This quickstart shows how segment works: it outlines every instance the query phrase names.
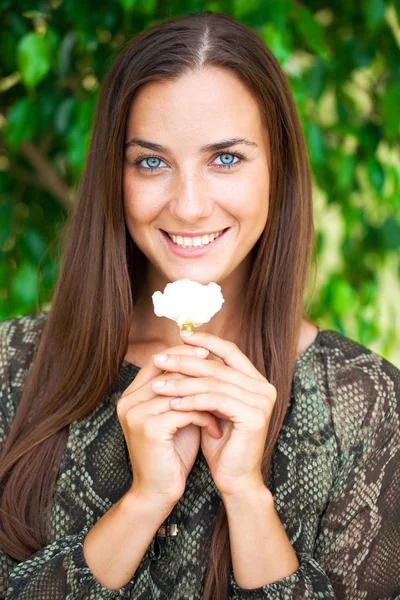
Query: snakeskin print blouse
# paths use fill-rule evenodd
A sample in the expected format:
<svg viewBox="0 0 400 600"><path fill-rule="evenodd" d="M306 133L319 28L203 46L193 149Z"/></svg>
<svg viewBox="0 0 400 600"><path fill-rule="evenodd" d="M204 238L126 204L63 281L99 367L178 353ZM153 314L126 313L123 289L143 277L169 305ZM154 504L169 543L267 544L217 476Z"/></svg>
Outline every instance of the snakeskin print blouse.
<svg viewBox="0 0 400 600"><path fill-rule="evenodd" d="M257 589L241 589L230 572L229 600L252 599L346 599L351 600L400 598L400 370L381 356L336 331L319 329L315 342L296 360L289 405L274 455L270 489L274 496L275 507L298 558L299 567L293 574ZM92 600L122 598L137 600L201 600L210 538L221 498L200 450L188 479L185 492L166 520L164 537L158 530L131 580L120 589L110 590L96 580L85 561L82 548L85 535L101 516L129 490L132 479L132 471L124 438L115 410L117 400L139 371L139 367L123 361L115 388L90 414L72 423L57 479L51 518L51 538L48 544L25 561L16 561L0 549L0 598L25 600ZM46 311L9 319L0 323L0 438L4 441L16 410L47 316Z"/></svg>

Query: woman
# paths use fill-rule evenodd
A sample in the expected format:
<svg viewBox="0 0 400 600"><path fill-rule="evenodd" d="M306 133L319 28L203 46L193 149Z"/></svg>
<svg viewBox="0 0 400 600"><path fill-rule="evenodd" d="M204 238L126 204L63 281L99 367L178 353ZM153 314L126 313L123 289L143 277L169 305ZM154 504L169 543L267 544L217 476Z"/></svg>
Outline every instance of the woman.
<svg viewBox="0 0 400 600"><path fill-rule="evenodd" d="M399 369L378 355L337 332L318 328L306 319L303 303L313 241L313 224L310 173L303 135L288 84L274 56L253 31L226 15L204 12L166 20L137 35L118 56L103 83L95 117L92 138L74 215L70 223L51 311L7 320L1 324L2 409L1 518L2 597L23 599L144 598L190 599L291 598L389 598L400 591L400 514ZM155 317L150 295L181 278L220 283L225 300L223 309L191 336L184 337L174 322ZM202 252L181 246L202 243ZM168 359L157 363L155 355L161 351ZM220 238L201 237L212 232Z"/></svg>

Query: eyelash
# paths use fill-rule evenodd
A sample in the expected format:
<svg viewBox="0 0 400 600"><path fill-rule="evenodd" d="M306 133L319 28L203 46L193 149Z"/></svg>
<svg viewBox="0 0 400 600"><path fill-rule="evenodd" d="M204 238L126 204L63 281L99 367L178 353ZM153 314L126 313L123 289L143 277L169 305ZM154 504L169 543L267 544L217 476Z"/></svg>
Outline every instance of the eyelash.
<svg viewBox="0 0 400 600"><path fill-rule="evenodd" d="M139 166L139 163L146 159L155 158L159 160L164 162L162 158L154 155L143 155L136 158L133 162L136 167L142 171L152 172L156 172L163 167L145 167ZM220 156L225 155L230 155L235 157L239 159L237 162L224 165L215 165L217 168L228 169L235 167L241 163L241 162L247 158L243 154L237 153L221 152L214 157L214 160Z"/></svg>

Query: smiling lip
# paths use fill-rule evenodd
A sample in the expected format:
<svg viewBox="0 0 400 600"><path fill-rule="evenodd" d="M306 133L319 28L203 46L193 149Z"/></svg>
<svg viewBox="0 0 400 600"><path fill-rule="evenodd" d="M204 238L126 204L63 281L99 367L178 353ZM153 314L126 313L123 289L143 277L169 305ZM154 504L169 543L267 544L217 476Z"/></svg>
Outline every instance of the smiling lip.
<svg viewBox="0 0 400 600"><path fill-rule="evenodd" d="M188 248L184 248L175 244L162 229L160 231L169 248L177 255L183 257L189 258L193 258L202 256L212 250L219 241L225 236L229 229L228 227L219 237L218 236L215 240L200 248L194 248L196 247Z"/></svg>
<svg viewBox="0 0 400 600"><path fill-rule="evenodd" d="M175 232L168 231L167 233L171 236L192 237L194 237L206 235L216 234L222 231L224 231L224 228L220 228L220 229L212 231L198 232L187 232L183 231Z"/></svg>

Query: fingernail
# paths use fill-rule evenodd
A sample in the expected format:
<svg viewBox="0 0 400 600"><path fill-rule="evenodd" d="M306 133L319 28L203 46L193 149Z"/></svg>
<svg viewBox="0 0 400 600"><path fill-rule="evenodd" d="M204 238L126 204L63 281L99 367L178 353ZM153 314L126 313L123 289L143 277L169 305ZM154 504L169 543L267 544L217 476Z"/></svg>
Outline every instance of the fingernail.
<svg viewBox="0 0 400 600"><path fill-rule="evenodd" d="M206 349L199 347L195 347L195 353L200 356L202 356L204 357L208 355L209 351Z"/></svg>
<svg viewBox="0 0 400 600"><path fill-rule="evenodd" d="M162 380L158 380L152 383L154 389L155 388L159 389L165 386L166 385L166 381Z"/></svg>
<svg viewBox="0 0 400 600"><path fill-rule="evenodd" d="M175 398L171 400L171 404L176 405L180 403L182 398L178 397L176 398Z"/></svg>
<svg viewBox="0 0 400 600"><path fill-rule="evenodd" d="M193 335L195 331L183 329L181 331L180 329L180 334L184 337L188 337Z"/></svg>
<svg viewBox="0 0 400 600"><path fill-rule="evenodd" d="M168 356L165 354L159 354L154 356L154 360L157 362L165 362L167 360Z"/></svg>

